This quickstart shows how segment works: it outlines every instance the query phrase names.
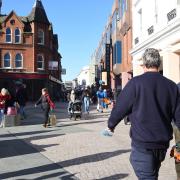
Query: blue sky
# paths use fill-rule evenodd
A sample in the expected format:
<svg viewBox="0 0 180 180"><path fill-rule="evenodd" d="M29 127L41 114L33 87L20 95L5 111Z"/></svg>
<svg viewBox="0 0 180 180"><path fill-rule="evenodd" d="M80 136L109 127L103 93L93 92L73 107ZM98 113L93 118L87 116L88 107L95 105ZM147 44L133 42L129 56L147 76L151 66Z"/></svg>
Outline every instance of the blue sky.
<svg viewBox="0 0 180 180"><path fill-rule="evenodd" d="M94 51L98 44L107 21L108 17L111 13L112 5L115 0L42 0L42 2L46 11L49 21L53 23L53 27L54 33L58 34L59 42L59 51L62 56L62 67L67 69L67 74L62 76L63 80L71 80L75 78L78 74L83 66L89 65L91 55ZM2 13L7 15L12 9L20 16L27 16L30 12L35 1L36 0L3 0Z"/></svg>

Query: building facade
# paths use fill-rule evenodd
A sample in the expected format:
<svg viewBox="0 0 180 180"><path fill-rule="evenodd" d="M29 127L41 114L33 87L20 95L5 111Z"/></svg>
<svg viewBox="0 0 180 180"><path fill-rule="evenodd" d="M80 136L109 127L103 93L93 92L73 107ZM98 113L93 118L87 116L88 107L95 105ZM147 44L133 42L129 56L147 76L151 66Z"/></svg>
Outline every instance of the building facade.
<svg viewBox="0 0 180 180"><path fill-rule="evenodd" d="M48 88L53 97L58 97L57 91L61 88L61 56L58 50L58 39L57 35L53 33L53 28L47 17L46 13L41 0L36 0L32 9L32 10L28 16L19 16L13 11L6 15L1 14L0 17L0 88L4 87L12 91L16 85L17 82L21 82L26 84L29 98L29 100L33 100L37 99L41 92L40 90L44 87Z"/></svg>
<svg viewBox="0 0 180 180"><path fill-rule="evenodd" d="M161 70L162 74L177 83L180 81L180 40L179 36L180 28L180 0L165 1L161 0L145 1L147 0L133 0L133 5L132 9L133 13L133 47L131 51L133 58L133 72L135 76L141 74L142 70L140 65L142 62L141 58L143 53L146 48L155 48L159 50L161 57L162 61L162 65Z"/></svg>
<svg viewBox="0 0 180 180"><path fill-rule="evenodd" d="M132 68L132 58L129 52L132 48L132 19L131 8L132 4L131 0L115 0L113 5L111 14L109 17L100 41L95 54L97 67L95 67L96 71L95 72L98 80L100 79L105 82L106 88L117 89L122 89L131 78L133 73Z"/></svg>
<svg viewBox="0 0 180 180"><path fill-rule="evenodd" d="M90 66L86 66L84 67L83 67L81 71L77 77L77 82L79 86L83 86L86 87L91 85L90 80Z"/></svg>

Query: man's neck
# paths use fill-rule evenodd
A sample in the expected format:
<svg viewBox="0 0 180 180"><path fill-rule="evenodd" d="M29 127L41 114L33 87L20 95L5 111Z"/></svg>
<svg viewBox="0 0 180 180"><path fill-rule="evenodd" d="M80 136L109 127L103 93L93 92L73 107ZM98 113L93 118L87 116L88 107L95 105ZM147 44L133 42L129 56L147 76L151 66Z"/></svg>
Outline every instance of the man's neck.
<svg viewBox="0 0 180 180"><path fill-rule="evenodd" d="M159 72L158 68L149 68L145 67L143 68L145 73L148 72Z"/></svg>

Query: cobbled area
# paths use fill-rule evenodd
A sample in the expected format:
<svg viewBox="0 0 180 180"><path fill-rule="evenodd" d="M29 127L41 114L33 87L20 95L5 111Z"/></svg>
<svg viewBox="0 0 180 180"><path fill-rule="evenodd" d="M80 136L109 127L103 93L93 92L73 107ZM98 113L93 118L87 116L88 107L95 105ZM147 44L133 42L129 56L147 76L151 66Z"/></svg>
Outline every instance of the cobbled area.
<svg viewBox="0 0 180 180"><path fill-rule="evenodd" d="M58 122L57 126L53 128L48 128L53 132L47 133L49 134L56 131L57 135L41 138L31 137L24 140L33 146L45 156L52 161L57 163L70 173L75 175L78 178L82 180L93 180L97 179L108 180L118 179L131 180L135 180L137 179L129 162L129 156L131 151L129 134L130 125L125 125L122 121L116 129L113 137L105 137L101 135L101 131L106 127L107 121L111 110L107 110L103 113L100 113L95 110L95 108L91 108L90 115L83 115L81 120L74 121L67 118L66 105L64 104L60 104L57 109L55 113L58 118ZM162 180L175 180L176 178L173 159L169 159L169 150L167 156L161 167L159 179Z"/></svg>

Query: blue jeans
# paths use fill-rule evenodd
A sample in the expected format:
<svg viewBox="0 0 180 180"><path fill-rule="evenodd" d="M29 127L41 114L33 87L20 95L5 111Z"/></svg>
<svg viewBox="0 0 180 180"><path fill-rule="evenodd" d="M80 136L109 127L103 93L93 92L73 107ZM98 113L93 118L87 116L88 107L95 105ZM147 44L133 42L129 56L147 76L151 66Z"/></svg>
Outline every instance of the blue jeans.
<svg viewBox="0 0 180 180"><path fill-rule="evenodd" d="M19 112L22 118L25 118L25 115L24 106L20 105Z"/></svg>
<svg viewBox="0 0 180 180"><path fill-rule="evenodd" d="M89 97L84 97L84 108L85 112L89 112L89 107L90 101Z"/></svg>
<svg viewBox="0 0 180 180"><path fill-rule="evenodd" d="M3 122L5 117L4 116L4 109L0 109L0 125L2 125L2 121Z"/></svg>
<svg viewBox="0 0 180 180"><path fill-rule="evenodd" d="M158 180L158 175L161 164L161 163L165 158L167 149L147 149L132 147L132 149L130 157L130 161L135 173L138 178L138 180Z"/></svg>

